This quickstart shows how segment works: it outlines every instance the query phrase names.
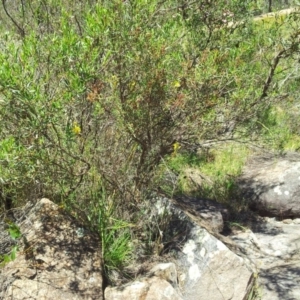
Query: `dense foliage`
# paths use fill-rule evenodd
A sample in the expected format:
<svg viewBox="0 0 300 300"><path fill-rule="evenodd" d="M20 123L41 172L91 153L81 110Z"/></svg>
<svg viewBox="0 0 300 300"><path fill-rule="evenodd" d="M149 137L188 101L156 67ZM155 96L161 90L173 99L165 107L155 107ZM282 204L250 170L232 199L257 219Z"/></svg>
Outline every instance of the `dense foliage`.
<svg viewBox="0 0 300 300"><path fill-rule="evenodd" d="M3 210L43 197L50 197L101 234L103 253L107 267L116 268L128 259L130 241L134 232L145 228L138 225L137 217L146 199L159 185L165 174L167 157L176 157L179 148L186 151L209 140L242 140L256 138L260 134L268 135L277 119L274 113L278 103L284 101L290 105L296 102L299 77L299 17L297 12L284 16L269 19L253 20L253 14L257 13L257 1L236 1L184 0L139 0L81 1L75 4L70 0L29 1L15 0L9 5L3 0L1 9L0 96L0 178ZM294 122L286 124L288 133L294 137L298 134Z"/></svg>

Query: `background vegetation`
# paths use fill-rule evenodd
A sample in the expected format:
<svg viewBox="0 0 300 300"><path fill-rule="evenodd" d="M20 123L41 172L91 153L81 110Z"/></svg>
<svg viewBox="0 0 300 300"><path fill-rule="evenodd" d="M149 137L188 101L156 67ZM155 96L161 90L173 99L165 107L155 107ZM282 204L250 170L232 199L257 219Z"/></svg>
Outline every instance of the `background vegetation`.
<svg viewBox="0 0 300 300"><path fill-rule="evenodd" d="M47 196L100 234L102 250L107 270L121 268L131 259L136 240L146 244L147 253L154 251L153 230L145 218L148 202L157 190L163 191L171 196L175 193L190 193L213 198L229 204L234 186L234 177L238 175L248 155L260 147L283 151L290 149L297 150L300 145L298 124L299 106L298 96L299 76L299 15L297 11L285 16L254 20L253 16L264 10L265 4L258 1L208 1L175 0L105 1L89 0L77 2L66 0L34 1L2 1L0 31L0 166L1 212ZM184 172L187 167L196 169L204 180L201 185L193 185ZM166 180L170 173L175 180Z"/></svg>

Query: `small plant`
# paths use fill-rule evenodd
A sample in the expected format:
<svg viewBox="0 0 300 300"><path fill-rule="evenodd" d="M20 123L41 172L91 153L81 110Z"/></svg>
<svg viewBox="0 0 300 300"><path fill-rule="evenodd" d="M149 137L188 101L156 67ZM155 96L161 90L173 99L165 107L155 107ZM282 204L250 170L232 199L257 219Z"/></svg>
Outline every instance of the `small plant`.
<svg viewBox="0 0 300 300"><path fill-rule="evenodd" d="M228 222L227 221L228 227L233 228L238 228L242 230L242 231L246 231L247 229L247 228L240 224L236 222Z"/></svg>
<svg viewBox="0 0 300 300"><path fill-rule="evenodd" d="M16 256L16 252L17 253L19 249L18 245L14 245L13 247L12 245L10 252L6 254L1 254L0 257L0 261L3 261L0 263L0 267L2 267L9 262L15 260ZM8 220L7 222L8 226L8 228L7 230L10 236L13 240L15 240L19 239L22 235L19 227L14 223Z"/></svg>
<svg viewBox="0 0 300 300"><path fill-rule="evenodd" d="M253 275L253 277L254 283L251 289L247 298L247 300L258 300L262 298L261 287L260 287L258 282L259 274L260 273L256 272Z"/></svg>
<svg viewBox="0 0 300 300"><path fill-rule="evenodd" d="M122 267L128 263L132 255L133 248L132 250L130 243L131 236L130 233L130 228L134 225L118 218L118 210L117 201L107 195L103 186L102 185L101 192L91 194L92 199L89 214L87 217L91 228L99 234L101 245L100 245L105 268L108 272L113 269L122 269Z"/></svg>

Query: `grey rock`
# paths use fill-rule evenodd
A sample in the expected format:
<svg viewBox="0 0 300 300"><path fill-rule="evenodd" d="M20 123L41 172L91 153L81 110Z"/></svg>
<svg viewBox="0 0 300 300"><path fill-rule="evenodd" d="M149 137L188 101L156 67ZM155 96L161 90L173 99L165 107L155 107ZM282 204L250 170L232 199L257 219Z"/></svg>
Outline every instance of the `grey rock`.
<svg viewBox="0 0 300 300"><path fill-rule="evenodd" d="M213 200L209 199L198 198L185 196L178 196L174 198L173 203L179 208L185 212L185 214L189 215L191 214L199 220L205 228L209 227L212 232L217 233L222 233L224 226L224 222L229 218L229 212L227 208L223 205Z"/></svg>
<svg viewBox="0 0 300 300"><path fill-rule="evenodd" d="M119 287L107 287L105 290L105 299L108 300L175 300L183 300L178 289L177 280L177 274L176 269L174 264L170 263L166 264L160 264L154 267L150 272L149 277L139 280L133 282L123 286Z"/></svg>
<svg viewBox="0 0 300 300"><path fill-rule="evenodd" d="M241 196L249 202L250 208L258 212L263 216L275 216L283 218L300 217L300 154L296 153L288 153L282 156L272 156L272 155L253 157L246 165L241 176L237 182L241 192Z"/></svg>
<svg viewBox="0 0 300 300"><path fill-rule="evenodd" d="M105 299L112 300L129 300L134 299L138 300L177 299L187 300L202 299L217 300L221 299L242 300L247 298L254 284L253 271L245 259L235 254L223 243L214 236L215 235L223 239L219 233L220 227L211 222L215 215L213 206L217 207L222 222L222 216L220 212L224 207L205 200L186 197L181 197L176 199L159 198L154 200L149 218L158 221L162 216L166 226L160 226L161 241L163 254L172 253L174 263L160 264L151 269L146 277L119 287L109 287L105 289ZM212 219L205 219L202 214L207 208L212 216Z"/></svg>
<svg viewBox="0 0 300 300"><path fill-rule="evenodd" d="M97 236L83 229L71 216L67 215L56 205L48 199L43 199L25 214L23 220L18 223L23 237L20 245L20 249L15 260L8 263L4 268L0 270L0 299L12 299L16 300L35 299L71 299L103 299L102 286L102 263L99 245L99 240Z"/></svg>
<svg viewBox="0 0 300 300"><path fill-rule="evenodd" d="M168 282L175 288L177 288L178 281L178 277L176 267L174 263L162 263L157 265L151 269L148 276L152 277L155 276L167 281Z"/></svg>
<svg viewBox="0 0 300 300"><path fill-rule="evenodd" d="M300 225L298 221L286 223L278 221L274 218L262 218L253 228L238 232L231 236L234 242L242 248L243 252L256 267L258 276L257 278L258 292L262 300L278 300L287 299L292 300L300 299Z"/></svg>
<svg viewBox="0 0 300 300"><path fill-rule="evenodd" d="M232 252L222 241L226 242L226 237L221 236L218 231L222 228L211 220L220 220L219 222L223 225L223 218L221 212L226 215L227 211L222 205L215 204L213 201L182 196L172 200L162 199L156 203L157 212L162 214L167 212L170 225L164 235L169 237L172 241L172 233L177 237L173 246L168 243L165 244L165 250L175 251L177 258L175 262L177 268L179 284L183 299L187 300L202 299L244 299L250 292L254 284L253 271L248 261ZM202 216L208 211L213 218L207 219ZM235 246L233 242L229 246ZM218 212L220 217L216 217Z"/></svg>
<svg viewBox="0 0 300 300"><path fill-rule="evenodd" d="M254 283L253 275L253 271L249 269L244 260L231 251L220 241L210 234L203 228L195 226L190 233L188 240L184 245L178 259L178 263L180 272L179 279L180 286L183 294L183 299L189 300L204 299L216 300L223 299L246 299Z"/></svg>
<svg viewBox="0 0 300 300"><path fill-rule="evenodd" d="M8 226L6 223L2 222L0 222L0 255L6 254L10 251L12 247L16 245L16 241L12 239L12 238L9 234L8 230Z"/></svg>
<svg viewBox="0 0 300 300"><path fill-rule="evenodd" d="M223 205L213 200L187 196L181 195L183 196L177 196L171 199L165 198L164 197L156 198L152 207L151 216L167 215L171 216L170 220L173 218L180 220L185 220L188 218L192 217L192 219L196 218L201 224L204 227L215 233L219 233L223 231L224 225L224 221L228 220L229 214L228 209ZM185 225L187 223L184 221Z"/></svg>
<svg viewBox="0 0 300 300"><path fill-rule="evenodd" d="M297 264L285 265L278 266L267 270L262 270L259 275L259 281L261 297L262 300L296 300L300 299L300 288L299 290L300 282L300 263L298 262Z"/></svg>

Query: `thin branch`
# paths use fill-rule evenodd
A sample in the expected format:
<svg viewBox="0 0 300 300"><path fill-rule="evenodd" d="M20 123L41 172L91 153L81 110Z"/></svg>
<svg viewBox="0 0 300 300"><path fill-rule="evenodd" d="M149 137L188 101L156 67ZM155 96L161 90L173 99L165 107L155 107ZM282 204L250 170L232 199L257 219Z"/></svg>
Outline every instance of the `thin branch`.
<svg viewBox="0 0 300 300"><path fill-rule="evenodd" d="M268 76L264 84L263 88L262 93L258 101L259 101L266 97L269 89L277 67L281 59L282 58L286 56L284 55L288 52L286 51L288 50L284 49L280 51L273 60Z"/></svg>
<svg viewBox="0 0 300 300"><path fill-rule="evenodd" d="M19 32L23 39L25 36L25 32L23 28L21 28L21 27L10 14L7 9L6 4L6 0L2 0L2 4L5 12L6 14L13 23L17 28Z"/></svg>

